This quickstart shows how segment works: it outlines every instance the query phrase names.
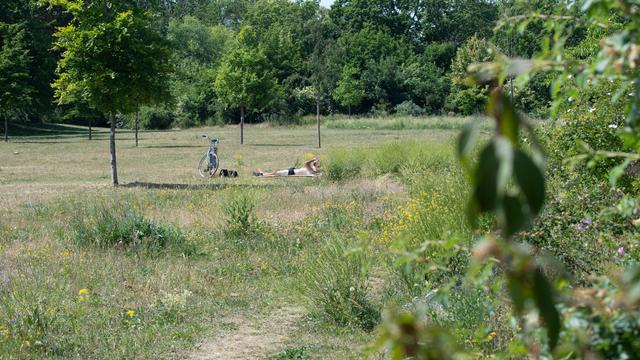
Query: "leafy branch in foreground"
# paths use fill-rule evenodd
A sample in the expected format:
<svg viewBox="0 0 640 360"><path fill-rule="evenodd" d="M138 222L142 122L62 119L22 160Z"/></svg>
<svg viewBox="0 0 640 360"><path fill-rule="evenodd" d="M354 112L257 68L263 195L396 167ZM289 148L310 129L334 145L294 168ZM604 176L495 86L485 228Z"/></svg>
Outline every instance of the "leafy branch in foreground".
<svg viewBox="0 0 640 360"><path fill-rule="evenodd" d="M471 166L470 154L477 137L477 131L472 127L465 129L460 137L458 155L469 173L473 188L473 194L470 207L473 220L485 213L495 215L497 230L495 234L477 245L475 252L476 259L483 260L492 257L499 260L505 274L508 288L516 313L523 314L530 305L535 305L544 321L548 333L550 349L557 345L561 324L560 315L554 304L552 286L540 267L527 249L513 242L513 236L529 227L541 209L545 199L544 158L542 150L536 142L525 150L520 141L520 130L524 128L530 138L535 139L531 127L522 120L499 86L493 91L487 106L488 113L496 120L496 133L480 152L479 159L475 166Z"/></svg>

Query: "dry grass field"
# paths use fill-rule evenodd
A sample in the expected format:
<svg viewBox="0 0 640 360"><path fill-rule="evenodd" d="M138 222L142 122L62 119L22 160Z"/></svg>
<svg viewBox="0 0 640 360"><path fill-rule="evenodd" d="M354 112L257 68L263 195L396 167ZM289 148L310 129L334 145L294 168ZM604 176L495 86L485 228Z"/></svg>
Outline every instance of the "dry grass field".
<svg viewBox="0 0 640 360"><path fill-rule="evenodd" d="M237 127L141 132L139 146L135 148L131 131L122 130L117 133L118 166L121 187L110 187L107 132L99 128L90 142L84 127L48 126L29 136L19 135L0 145L0 298L0 357L33 358L250 358L290 359L325 358L361 358L374 336L371 328L379 320L380 310L393 293L385 252L380 249L389 217L409 198L415 182L411 162L421 155L434 168L449 171L456 127L387 130L323 128L323 149L315 148L315 128L250 126L245 129L245 145L240 146ZM329 175L319 179L263 179L250 177L253 170L286 168L300 163L311 154L319 155ZM220 137L221 168L236 169L241 176L236 179L202 179L196 175L196 166L208 145L202 134ZM360 296L346 304L334 298L341 290ZM445 181L447 175L431 171L434 181Z"/></svg>

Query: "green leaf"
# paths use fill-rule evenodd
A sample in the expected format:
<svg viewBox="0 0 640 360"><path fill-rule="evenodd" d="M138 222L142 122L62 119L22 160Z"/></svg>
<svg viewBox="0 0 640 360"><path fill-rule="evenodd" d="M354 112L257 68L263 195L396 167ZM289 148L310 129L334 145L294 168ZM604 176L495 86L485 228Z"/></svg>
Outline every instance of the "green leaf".
<svg viewBox="0 0 640 360"><path fill-rule="evenodd" d="M476 143L479 131L479 122L474 121L469 124L465 126L459 137L458 142L458 157L462 158L468 154L472 150Z"/></svg>
<svg viewBox="0 0 640 360"><path fill-rule="evenodd" d="M545 197L545 185L544 174L541 168L537 166L529 156L518 149L515 154L514 169L515 177L520 189L525 197L533 216L539 212L543 205Z"/></svg>
<svg viewBox="0 0 640 360"><path fill-rule="evenodd" d="M614 187L616 186L618 181L623 174L624 174L624 170L628 167L632 160L628 158L627 158L620 164L611 169L609 173L609 181L611 186Z"/></svg>
<svg viewBox="0 0 640 360"><path fill-rule="evenodd" d="M553 291L550 283L540 269L536 269L533 278L533 284L534 290L533 294L536 305L545 323L549 340L549 345L552 351L557 344L561 327L561 320L560 315L555 305L553 298Z"/></svg>
<svg viewBox="0 0 640 360"><path fill-rule="evenodd" d="M530 215L524 211L522 202L517 197L511 196L505 196L502 203L502 210L504 214L504 223L503 225L506 237L508 238L524 228L531 220Z"/></svg>
<svg viewBox="0 0 640 360"><path fill-rule="evenodd" d="M474 196L475 201L480 212L485 212L494 210L496 208L498 193L496 184L497 182L497 176L500 164L496 156L495 147L495 143L492 142L484 148L480 155L480 159L476 169L475 180L476 182Z"/></svg>
<svg viewBox="0 0 640 360"><path fill-rule="evenodd" d="M475 199L481 212L493 211L501 204L502 198L506 190L508 182L512 174L512 167L513 149L510 143L502 137L498 137L488 144L481 153L475 176L476 185L475 190Z"/></svg>
<svg viewBox="0 0 640 360"><path fill-rule="evenodd" d="M522 282L520 278L516 276L513 273L508 275L507 280L507 285L510 295L512 301L516 311L516 313L521 313L524 309L526 297L527 292L525 288L524 282Z"/></svg>
<svg viewBox="0 0 640 360"><path fill-rule="evenodd" d="M514 145L518 144L519 140L519 132L520 120L518 115L509 100L502 91L494 91L491 96L488 106L489 113L497 120L497 131Z"/></svg>

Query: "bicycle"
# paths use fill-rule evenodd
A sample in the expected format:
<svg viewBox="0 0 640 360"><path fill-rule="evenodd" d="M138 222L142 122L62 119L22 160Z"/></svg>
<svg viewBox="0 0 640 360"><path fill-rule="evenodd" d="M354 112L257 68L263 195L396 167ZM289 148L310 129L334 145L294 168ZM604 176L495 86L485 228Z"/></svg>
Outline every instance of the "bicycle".
<svg viewBox="0 0 640 360"><path fill-rule="evenodd" d="M204 178L209 177L213 177L216 173L219 167L219 159L217 153L219 141L217 138L212 138L209 147L207 151L200 161L197 169L199 174ZM208 138L208 135L202 135L203 138Z"/></svg>

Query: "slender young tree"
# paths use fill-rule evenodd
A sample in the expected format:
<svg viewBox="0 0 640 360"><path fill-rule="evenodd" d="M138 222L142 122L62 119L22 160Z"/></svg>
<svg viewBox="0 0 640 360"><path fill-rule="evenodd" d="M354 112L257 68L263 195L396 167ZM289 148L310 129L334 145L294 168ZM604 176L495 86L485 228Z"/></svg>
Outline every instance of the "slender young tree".
<svg viewBox="0 0 640 360"><path fill-rule="evenodd" d="M317 143L319 148L321 148L321 139L320 116L321 104L323 100L329 96L335 87L339 70L337 67L339 62L336 55L337 49L335 41L332 37L333 25L325 12L319 11L317 16L308 22L307 25L310 29L308 39L313 45L313 49L310 55L307 63L310 81L314 88L316 108Z"/></svg>
<svg viewBox="0 0 640 360"><path fill-rule="evenodd" d="M23 24L11 24L0 22L0 117L4 117L4 141L8 142L9 119L18 116L31 102L31 97L32 89L28 69L31 58L25 43L25 30Z"/></svg>
<svg viewBox="0 0 640 360"><path fill-rule="evenodd" d="M54 4L63 6L73 17L69 25L59 28L56 33L56 49L62 51L58 76L54 84L55 94L59 104L65 104L76 100L78 94L82 94L82 100L98 111L106 115L110 123L110 156L112 185L118 185L115 136L116 132L116 113L134 113L141 105L162 102L169 96L166 82L171 68L169 63L170 49L166 42L155 29L152 14L140 7L137 0L96 0L89 2L82 0L49 0Z"/></svg>
<svg viewBox="0 0 640 360"><path fill-rule="evenodd" d="M244 134L245 110L251 108L261 111L268 107L280 96L281 90L274 77L272 68L262 50L251 42L253 29L249 28L243 28L238 36L240 40L238 46L225 55L215 81L215 89L222 104L228 108L240 108L240 144L244 143Z"/></svg>
<svg viewBox="0 0 640 360"><path fill-rule="evenodd" d="M342 105L347 107L350 116L352 107L360 105L365 97L365 93L364 86L361 80L357 78L358 74L358 68L348 64L343 67L340 79L333 93L333 98Z"/></svg>

